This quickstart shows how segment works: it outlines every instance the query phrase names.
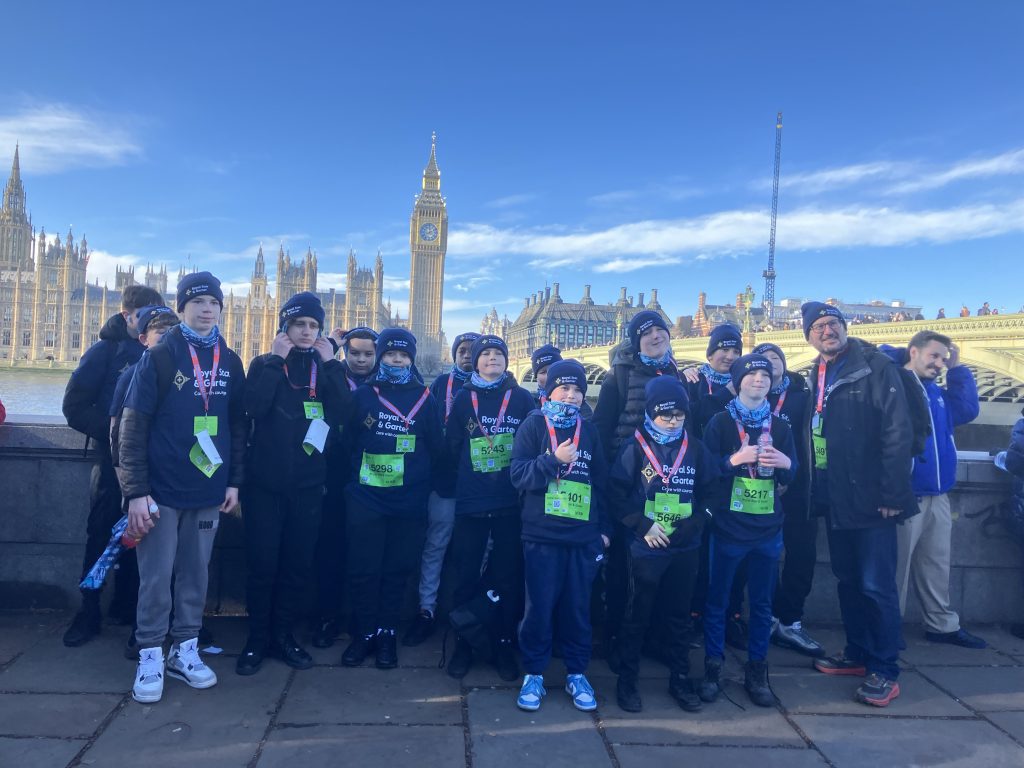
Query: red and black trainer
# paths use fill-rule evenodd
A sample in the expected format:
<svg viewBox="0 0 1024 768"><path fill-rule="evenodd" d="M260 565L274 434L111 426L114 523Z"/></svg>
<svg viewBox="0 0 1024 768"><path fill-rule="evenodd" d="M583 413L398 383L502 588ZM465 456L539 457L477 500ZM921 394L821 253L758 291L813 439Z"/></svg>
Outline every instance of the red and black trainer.
<svg viewBox="0 0 1024 768"><path fill-rule="evenodd" d="M900 695L900 688L897 681L887 679L876 673L872 673L858 688L855 694L856 700L862 703L878 707L886 707L894 699Z"/></svg>
<svg viewBox="0 0 1024 768"><path fill-rule="evenodd" d="M840 653L831 656L815 659L813 665L816 670L822 673L831 675L862 676L866 674L866 666L861 662L854 661L846 657L844 653Z"/></svg>

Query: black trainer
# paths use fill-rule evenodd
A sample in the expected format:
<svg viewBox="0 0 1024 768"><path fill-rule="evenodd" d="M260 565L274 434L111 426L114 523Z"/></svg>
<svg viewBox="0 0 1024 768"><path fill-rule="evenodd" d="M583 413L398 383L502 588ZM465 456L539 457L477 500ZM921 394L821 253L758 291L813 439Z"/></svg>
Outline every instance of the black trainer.
<svg viewBox="0 0 1024 768"><path fill-rule="evenodd" d="M363 636L356 636L351 642L344 652L341 659L341 664L346 667L359 667L368 656L375 651L376 645L376 633Z"/></svg>
<svg viewBox="0 0 1024 768"><path fill-rule="evenodd" d="M398 664L396 631L393 629L379 629L376 639L376 649L375 666L379 669L394 669Z"/></svg>
<svg viewBox="0 0 1024 768"><path fill-rule="evenodd" d="M725 632L725 643L732 648L742 651L748 651L748 632L747 625L738 613L727 616Z"/></svg>
<svg viewBox="0 0 1024 768"><path fill-rule="evenodd" d="M291 634L287 633L275 637L268 645L265 652L267 656L279 659L290 667L300 670L305 670L310 668L314 665L314 661L307 651L300 646Z"/></svg>
<svg viewBox="0 0 1024 768"><path fill-rule="evenodd" d="M768 682L768 662L762 661L749 660L745 666L745 674L744 687L751 701L756 705L762 707L772 707L775 703L775 699Z"/></svg>
<svg viewBox="0 0 1024 768"><path fill-rule="evenodd" d="M702 710L702 703L694 681L683 675L672 675L669 680L668 692L684 711L695 712Z"/></svg>
<svg viewBox="0 0 1024 768"><path fill-rule="evenodd" d="M643 708L642 698L638 690L635 680L620 676L617 681L616 688L616 697L619 708L626 712L635 713L641 712Z"/></svg>
<svg viewBox="0 0 1024 768"><path fill-rule="evenodd" d="M447 674L452 677L458 679L462 679L467 674L473 663L473 653L472 648L467 641L459 636L456 640L455 649L447 667Z"/></svg>
<svg viewBox="0 0 1024 768"><path fill-rule="evenodd" d="M98 605L84 599L82 608L75 616L71 624L63 636L63 644L67 647L79 647L88 642L101 632L101 619Z"/></svg>
<svg viewBox="0 0 1024 768"><path fill-rule="evenodd" d="M255 674L260 670L264 658L265 644L261 642L255 642L250 639L247 643L241 654L236 661L236 674L243 676L250 676Z"/></svg>
<svg viewBox="0 0 1024 768"><path fill-rule="evenodd" d="M334 643L341 636L341 631L338 623L332 620L321 619L314 630L311 643L314 647L323 649L332 647Z"/></svg>
<svg viewBox="0 0 1024 768"><path fill-rule="evenodd" d="M403 637L402 641L402 645L406 647L414 647L420 645L424 642L434 633L435 627L435 619L432 613L426 610L421 610L417 615L414 621Z"/></svg>
<svg viewBox="0 0 1024 768"><path fill-rule="evenodd" d="M703 679L698 686L698 693L700 700L706 703L711 703L715 701L722 690L721 683L721 675L724 664L724 659L711 657L706 657L704 662L705 670L705 674Z"/></svg>
<svg viewBox="0 0 1024 768"><path fill-rule="evenodd" d="M511 640L506 639L499 641L495 650L495 655L494 664L500 678L504 681L510 681L517 680L520 675L519 667L512 644Z"/></svg>

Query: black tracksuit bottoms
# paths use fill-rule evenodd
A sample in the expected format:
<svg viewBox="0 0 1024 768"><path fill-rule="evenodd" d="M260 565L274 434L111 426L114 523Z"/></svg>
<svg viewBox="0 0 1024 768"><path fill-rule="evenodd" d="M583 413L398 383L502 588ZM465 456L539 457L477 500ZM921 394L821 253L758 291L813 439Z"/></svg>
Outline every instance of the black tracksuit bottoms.
<svg viewBox="0 0 1024 768"><path fill-rule="evenodd" d="M523 573L520 511L515 509L484 515L457 515L455 522L450 548L455 577L454 606L461 606L489 589L496 591L501 598L494 630L497 640L512 640L516 635L516 629L522 613L523 593ZM484 559L489 538L493 544L484 570Z"/></svg>

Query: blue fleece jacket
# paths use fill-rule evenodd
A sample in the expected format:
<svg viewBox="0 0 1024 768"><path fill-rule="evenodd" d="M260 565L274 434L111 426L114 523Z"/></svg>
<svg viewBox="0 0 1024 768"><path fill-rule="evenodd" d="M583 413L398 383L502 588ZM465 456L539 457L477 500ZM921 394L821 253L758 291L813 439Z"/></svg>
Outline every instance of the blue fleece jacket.
<svg viewBox="0 0 1024 768"><path fill-rule="evenodd" d="M455 498L456 502L456 515L477 515L503 511L518 513L519 501L518 492L512 485L509 471L513 437L529 413L534 410L532 397L529 392L517 385L512 377L506 377L504 384L493 390L479 390L469 380L456 396L446 426L446 443L448 455L456 468ZM492 447L481 431L477 413L473 409L472 396L475 392L478 400L479 418L492 436L497 434ZM500 426L495 425L506 392L510 393L508 404ZM495 462L493 468L487 464L489 458Z"/></svg>
<svg viewBox="0 0 1024 768"><path fill-rule="evenodd" d="M769 514L752 514L732 509L736 478L750 478L747 465L733 467L728 460L741 446L739 431L733 418L726 410L713 415L705 430L703 439L709 451L718 458L720 468L722 473L716 502L712 509L712 522L715 533L736 542L747 543L762 541L776 534L781 528L784 516L779 487L789 485L798 470L798 462L792 431L786 422L778 418L772 419L770 432L774 447L788 456L792 462L789 470L776 469L773 476L774 486L774 500L773 511ZM760 429L747 428L747 444L756 445L761 433Z"/></svg>
<svg viewBox="0 0 1024 768"><path fill-rule="evenodd" d="M444 459L443 435L437 401L428 393L420 409L411 420L411 427L384 405L380 397L387 399L393 406L407 416L427 389L417 381L399 385L373 381L359 387L353 394L353 404L344 433L349 444L350 471L354 474L346 487L347 493L358 503L387 515L406 517L424 517L427 512L427 500L432 484L432 474ZM412 436L412 445L402 445L403 440Z"/></svg>
<svg viewBox="0 0 1024 768"><path fill-rule="evenodd" d="M948 492L954 486L956 477L957 455L954 439L954 428L969 423L978 417L980 408L976 383L973 375L967 367L960 365L946 371L946 387L941 387L934 381L920 381L928 400L933 433L927 438L925 448L921 455L914 458L912 485L915 495L920 496L940 495ZM884 345L879 348L899 365L905 365L909 359L908 350Z"/></svg>
<svg viewBox="0 0 1024 768"><path fill-rule="evenodd" d="M610 535L611 526L607 516L605 498L607 468L597 429L591 422L583 420L578 448L579 456L568 475L560 477L569 467L561 464L552 453L548 429L543 414L535 410L525 419L514 440L511 470L512 483L521 492L522 516L522 537L524 541L581 546L592 545L601 534ZM558 490L556 476L563 483L569 481L590 486L590 510L586 520L545 513L545 495L552 489ZM567 429L556 428L556 443L560 444L575 435L575 426Z"/></svg>
<svg viewBox="0 0 1024 768"><path fill-rule="evenodd" d="M687 434L687 449L679 468L667 485L654 469L636 438L624 441L610 470L609 501L614 516L633 533L634 543L639 543L631 549L637 556L655 556L694 549L700 546L704 526L708 516L706 508L714 502L720 474L717 460L697 438ZM690 516L676 523L669 536L670 546L664 549L652 549L643 540L659 512L655 502L667 495L678 504L691 504ZM677 458L683 443L682 438L665 445L658 445L642 426L639 431L659 463L662 474L667 475Z"/></svg>

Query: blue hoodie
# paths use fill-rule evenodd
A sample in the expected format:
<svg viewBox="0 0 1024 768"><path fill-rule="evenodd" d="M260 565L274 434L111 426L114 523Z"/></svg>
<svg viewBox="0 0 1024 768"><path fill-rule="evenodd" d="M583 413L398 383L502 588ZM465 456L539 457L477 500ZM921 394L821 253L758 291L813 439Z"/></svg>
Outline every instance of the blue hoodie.
<svg viewBox="0 0 1024 768"><path fill-rule="evenodd" d="M940 387L933 381L923 382L918 379L927 395L932 426L932 433L927 439L925 449L920 456L915 457L912 475L912 487L916 496L929 496L947 493L954 486L956 477L957 455L954 439L954 428L972 421L978 417L980 408L976 383L972 373L966 366L961 365L946 371L946 387ZM890 357L897 365L904 366L909 359L908 349L882 345L879 349Z"/></svg>

